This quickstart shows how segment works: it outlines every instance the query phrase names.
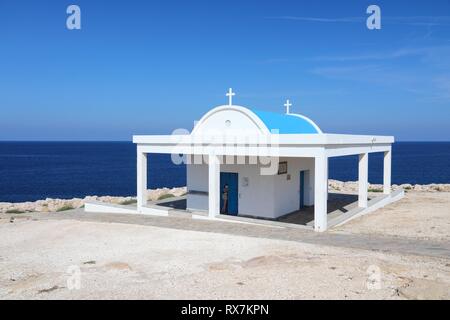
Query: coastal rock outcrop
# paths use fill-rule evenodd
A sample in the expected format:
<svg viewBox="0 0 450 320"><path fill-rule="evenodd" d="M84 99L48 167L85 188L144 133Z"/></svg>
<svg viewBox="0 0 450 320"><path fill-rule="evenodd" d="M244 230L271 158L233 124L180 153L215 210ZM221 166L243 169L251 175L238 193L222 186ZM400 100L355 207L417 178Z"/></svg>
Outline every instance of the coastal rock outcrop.
<svg viewBox="0 0 450 320"><path fill-rule="evenodd" d="M83 207L86 201L98 201L116 204L128 205L132 205L136 203L136 198L129 196L125 197L117 196L87 196L83 198L63 199L56 199L48 198L44 200L40 200L33 202L24 202L18 203L0 202L0 213L14 213L37 212L56 212L69 210ZM162 198L171 197L177 197L186 194L186 187L178 187L176 188L169 188L149 189L147 195L149 201L155 201Z"/></svg>
<svg viewBox="0 0 450 320"><path fill-rule="evenodd" d="M64 211L83 207L86 201L98 201L116 204L127 205L132 205L136 203L136 198L129 196L125 197L117 196L87 196L83 198L63 199L55 199L49 198L32 202L11 203L7 202L0 202L0 213L7 213L42 212L53 212ZM401 188L408 192L450 192L450 184L437 184L419 185L405 184L397 185L393 184L391 189L396 190ZM148 190L147 196L149 201L154 201L171 197L176 197L184 195L187 191L187 187L178 187L176 188L161 188ZM330 192L351 193L358 193L358 181L348 181L346 182L330 179L328 183ZM383 192L383 184L369 184L368 192Z"/></svg>

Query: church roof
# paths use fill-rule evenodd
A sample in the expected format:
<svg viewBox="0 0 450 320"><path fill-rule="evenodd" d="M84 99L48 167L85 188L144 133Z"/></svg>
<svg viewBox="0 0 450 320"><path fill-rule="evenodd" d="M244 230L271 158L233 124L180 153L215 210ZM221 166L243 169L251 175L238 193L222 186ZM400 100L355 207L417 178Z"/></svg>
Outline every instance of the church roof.
<svg viewBox="0 0 450 320"><path fill-rule="evenodd" d="M279 134L313 134L322 133L319 127L311 120L301 115L293 114L283 114L266 111L256 110L250 110L258 116L270 131L277 130Z"/></svg>
<svg viewBox="0 0 450 320"><path fill-rule="evenodd" d="M246 108L241 106L231 105L224 105L212 109L204 115L196 125L192 133L199 134L216 134L220 132L226 132L230 134L245 134L251 132L262 134L322 134L321 129L310 119L302 115L290 113L283 114Z"/></svg>

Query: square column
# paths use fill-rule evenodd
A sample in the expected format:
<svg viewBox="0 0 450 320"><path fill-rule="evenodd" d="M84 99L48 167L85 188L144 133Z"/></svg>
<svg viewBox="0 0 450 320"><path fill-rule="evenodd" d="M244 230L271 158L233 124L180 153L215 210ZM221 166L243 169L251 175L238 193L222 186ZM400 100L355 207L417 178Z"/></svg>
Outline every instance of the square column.
<svg viewBox="0 0 450 320"><path fill-rule="evenodd" d="M359 188L358 197L358 206L362 208L366 208L368 205L368 153L362 153L364 154L359 154L359 165L358 184Z"/></svg>
<svg viewBox="0 0 450 320"><path fill-rule="evenodd" d="M315 174L314 197L314 229L318 232L322 232L327 230L327 208L328 186L328 159L325 153L321 155L316 157L315 158L315 166L314 170Z"/></svg>
<svg viewBox="0 0 450 320"><path fill-rule="evenodd" d="M142 207L147 204L147 154L140 151L139 146L137 149L137 207L139 212Z"/></svg>
<svg viewBox="0 0 450 320"><path fill-rule="evenodd" d="M209 187L208 192L208 216L212 218L220 214L220 158L213 154L208 155L208 183Z"/></svg>
<svg viewBox="0 0 450 320"><path fill-rule="evenodd" d="M384 152L384 165L383 172L384 170L383 179L383 190L384 194L390 194L391 192L391 175L392 151L391 146L388 151Z"/></svg>

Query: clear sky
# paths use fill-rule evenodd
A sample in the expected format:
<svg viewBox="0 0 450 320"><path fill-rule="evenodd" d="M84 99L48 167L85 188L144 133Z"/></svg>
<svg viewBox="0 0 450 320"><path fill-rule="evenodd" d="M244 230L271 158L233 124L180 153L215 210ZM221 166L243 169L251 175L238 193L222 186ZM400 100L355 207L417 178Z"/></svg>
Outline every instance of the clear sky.
<svg viewBox="0 0 450 320"><path fill-rule="evenodd" d="M177 128L191 129L193 122L212 107L226 103L225 93L231 86L236 93L235 104L263 110L283 112L285 98L294 102L290 110L310 116L326 133L343 133L396 135L397 140L450 140L450 0L418 1L320 1L194 1L168 1L0 0L0 140L130 140L133 134L168 134ZM366 26L367 8L372 3L381 7L381 30L368 30ZM67 8L71 3L81 7L81 30L66 29Z"/></svg>

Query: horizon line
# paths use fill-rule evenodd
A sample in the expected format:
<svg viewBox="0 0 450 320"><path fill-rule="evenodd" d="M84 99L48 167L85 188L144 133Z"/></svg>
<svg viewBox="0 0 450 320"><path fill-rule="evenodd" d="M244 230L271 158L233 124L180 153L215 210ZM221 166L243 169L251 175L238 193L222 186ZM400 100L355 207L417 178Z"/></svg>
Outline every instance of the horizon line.
<svg viewBox="0 0 450 320"><path fill-rule="evenodd" d="M132 142L132 140L1 140L0 138L0 143L9 142L37 142L35 143L42 142L64 142L68 143L77 142L83 142L87 143L92 142L92 143L99 142L112 142L110 143L119 142ZM450 140L405 140L401 139L403 140L395 140L394 144L398 142L450 142Z"/></svg>

